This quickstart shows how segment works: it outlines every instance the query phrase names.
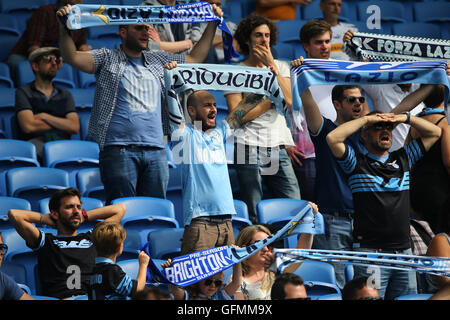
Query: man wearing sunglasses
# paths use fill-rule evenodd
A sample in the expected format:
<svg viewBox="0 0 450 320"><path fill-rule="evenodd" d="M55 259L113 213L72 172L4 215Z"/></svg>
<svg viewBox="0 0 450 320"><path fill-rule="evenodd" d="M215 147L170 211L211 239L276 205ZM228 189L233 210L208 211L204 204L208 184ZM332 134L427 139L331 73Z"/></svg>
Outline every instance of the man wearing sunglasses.
<svg viewBox="0 0 450 320"><path fill-rule="evenodd" d="M382 113L372 112L367 115L341 124L327 135L327 141L334 156L348 177L348 181L353 197L354 211L353 230L354 247L355 251L411 255L410 234L410 208L409 173L411 168L431 147L439 138L441 134L441 129L432 123L418 117L412 116L408 113L402 114ZM416 277L414 272L392 269L355 266L355 276L375 276L380 296L387 300L391 300L399 296L416 293L417 289ZM389 152L392 142L392 130L400 123L409 124L418 131L420 138L413 140L406 146L393 152ZM345 140L360 129L367 152L359 152Z"/></svg>
<svg viewBox="0 0 450 320"><path fill-rule="evenodd" d="M21 87L16 90L15 109L19 130L19 139L32 142L35 146L39 160L42 160L43 148L44 143L55 140L70 139L72 135L78 133L80 126L79 119L75 109L74 99L68 90L56 86L52 81L56 76L63 63L59 49L54 47L43 47L32 52L29 57L31 68L35 76L35 80Z"/></svg>
<svg viewBox="0 0 450 320"><path fill-rule="evenodd" d="M12 278L2 271L0 271L0 300L35 300L22 290ZM8 246L3 243L1 232L0 234L0 267L1 267L3 259L6 254L8 250Z"/></svg>
<svg viewBox="0 0 450 320"><path fill-rule="evenodd" d="M97 81L89 128L89 136L100 145L99 162L101 177L105 190L107 205L114 199L122 197L145 196L165 198L169 177L168 163L166 154L164 136L169 134L168 117L165 102L164 67L172 61L180 63L202 63L208 54L218 23L214 21L209 23L200 40L188 54L174 54L163 51L153 51L147 49L150 28L149 24L119 25L119 35L122 40L121 48L112 50L103 48L87 52L77 51L73 41L61 23L59 41L62 54L65 60L74 67L88 73L95 74ZM63 17L73 10L68 4L57 11L58 17ZM213 12L220 18L223 14L222 10L212 4Z"/></svg>

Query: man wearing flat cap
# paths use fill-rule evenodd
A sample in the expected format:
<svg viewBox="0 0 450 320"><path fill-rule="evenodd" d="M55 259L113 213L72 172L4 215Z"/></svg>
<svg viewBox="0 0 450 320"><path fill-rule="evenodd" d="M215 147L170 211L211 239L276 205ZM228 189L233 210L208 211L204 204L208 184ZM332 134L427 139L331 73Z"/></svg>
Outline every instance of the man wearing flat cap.
<svg viewBox="0 0 450 320"><path fill-rule="evenodd" d="M32 142L36 147L38 158L42 159L43 144L49 141L65 139L70 139L72 134L78 133L80 127L78 115L77 115L73 98L70 92L64 89L54 86L52 80L56 76L57 70L62 67L62 60L59 49L54 47L43 47L33 51L29 56L29 60L35 77L35 80L21 87L16 90L15 109L19 130L19 139Z"/></svg>

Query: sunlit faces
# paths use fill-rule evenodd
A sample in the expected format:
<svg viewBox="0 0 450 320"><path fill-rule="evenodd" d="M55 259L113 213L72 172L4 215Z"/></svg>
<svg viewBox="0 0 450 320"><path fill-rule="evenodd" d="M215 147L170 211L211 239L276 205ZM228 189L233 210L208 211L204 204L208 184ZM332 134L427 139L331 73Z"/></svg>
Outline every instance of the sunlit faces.
<svg viewBox="0 0 450 320"><path fill-rule="evenodd" d="M219 273L199 282L199 291L206 296L210 297L214 295L220 288L222 288L224 280L224 272Z"/></svg>
<svg viewBox="0 0 450 320"><path fill-rule="evenodd" d="M337 21L338 18L340 14L342 6L342 0L326 0L320 3L320 9L322 10L324 19L328 21L328 20L332 20Z"/></svg>
<svg viewBox="0 0 450 320"><path fill-rule="evenodd" d="M304 48L307 53L307 58L324 59L329 59L331 51L331 35L329 31L327 31L322 34L315 36L310 39L309 43L303 43Z"/></svg>
<svg viewBox="0 0 450 320"><path fill-rule="evenodd" d="M247 260L249 265L256 264L261 264L265 262L265 258L266 254L271 250L267 246L257 252L249 258ZM253 234L252 241L245 246L248 246L266 238L270 236L266 233L261 231L257 231L254 235Z"/></svg>
<svg viewBox="0 0 450 320"><path fill-rule="evenodd" d="M148 33L150 26L147 24L136 24L134 25L129 25L125 28L120 28L120 34L123 40L124 46L128 49L135 52L139 52L145 50L147 47L149 39L149 33Z"/></svg>
<svg viewBox="0 0 450 320"><path fill-rule="evenodd" d="M188 110L191 117L193 121L202 121L202 130L205 131L212 128L216 128L216 123L217 109L216 102L214 96L210 93L206 91L199 91L195 93L196 100L196 106L188 106Z"/></svg>
<svg viewBox="0 0 450 320"><path fill-rule="evenodd" d="M362 136L365 141L368 148L372 148L376 152L384 152L389 150L392 144L392 131L394 128L394 124L386 122L381 122L368 126L363 132Z"/></svg>
<svg viewBox="0 0 450 320"><path fill-rule="evenodd" d="M257 26L252 32L251 32L249 41L247 43L249 47L249 52L251 53L255 46L260 45L264 46L267 48L271 47L270 46L270 29L268 25L264 24Z"/></svg>
<svg viewBox="0 0 450 320"><path fill-rule="evenodd" d="M33 63L32 67L33 69L42 79L51 81L56 75L57 74L57 70L62 67L62 58L58 57L54 54L49 54L39 58L36 62Z"/></svg>
<svg viewBox="0 0 450 320"><path fill-rule="evenodd" d="M74 231L78 229L82 221L81 207L81 203L80 199L76 196L68 196L61 199L61 203L60 205L59 212L57 212L57 218L61 225L65 228L71 231Z"/></svg>
<svg viewBox="0 0 450 320"><path fill-rule="evenodd" d="M346 89L343 93L343 97L342 101L332 101L335 107L341 121L345 122L362 117L363 107L363 103L365 102L365 98L362 92L357 88L353 88L351 89Z"/></svg>

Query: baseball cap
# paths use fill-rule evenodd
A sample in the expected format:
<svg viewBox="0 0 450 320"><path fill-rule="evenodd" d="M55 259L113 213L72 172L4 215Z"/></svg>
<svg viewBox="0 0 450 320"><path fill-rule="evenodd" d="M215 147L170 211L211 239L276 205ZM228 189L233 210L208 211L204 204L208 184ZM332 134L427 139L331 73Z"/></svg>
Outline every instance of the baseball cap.
<svg viewBox="0 0 450 320"><path fill-rule="evenodd" d="M32 62L36 61L37 59L41 57L52 53L59 57L61 56L60 51L61 50L55 47L41 47L31 52L28 58L29 61Z"/></svg>

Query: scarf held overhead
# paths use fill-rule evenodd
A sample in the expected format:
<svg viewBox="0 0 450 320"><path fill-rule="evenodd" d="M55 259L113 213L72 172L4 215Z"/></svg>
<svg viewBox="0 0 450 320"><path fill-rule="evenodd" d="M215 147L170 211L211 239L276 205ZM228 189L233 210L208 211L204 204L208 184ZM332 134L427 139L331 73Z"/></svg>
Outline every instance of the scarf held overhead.
<svg viewBox="0 0 450 320"><path fill-rule="evenodd" d="M147 282L169 283L178 286L184 287L196 283L222 271L248 258L263 248L269 245L275 241L285 237L303 233L316 234L324 234L324 229L323 216L319 213L314 214L311 206L305 201L304 207L281 229L277 233L244 248L235 248L231 246L225 246L204 250L186 255L173 258L171 267L162 270L150 259L147 272ZM148 243L144 248L145 251L148 247Z"/></svg>
<svg viewBox="0 0 450 320"><path fill-rule="evenodd" d="M445 101L447 102L449 98L450 83L446 71L446 61L440 61L398 62L359 62L332 60L313 59L305 59L303 65L296 67L291 67L291 81L293 101L293 109L299 111L302 105L300 94L306 89L314 85L342 85L355 84L359 85L366 84L399 84L410 83L433 84L443 84L445 88ZM445 110L447 118L450 122L450 111L445 102Z"/></svg>
<svg viewBox="0 0 450 320"><path fill-rule="evenodd" d="M239 57L232 44L233 36L228 28L224 19L215 15L211 4L204 2L184 4L177 5L143 6L101 5L103 4L72 5L72 11L63 20L65 26L70 30L75 30L83 28L111 25L146 24L188 23L203 23L213 21L219 21L218 27L222 32L225 60L228 63L232 58Z"/></svg>

